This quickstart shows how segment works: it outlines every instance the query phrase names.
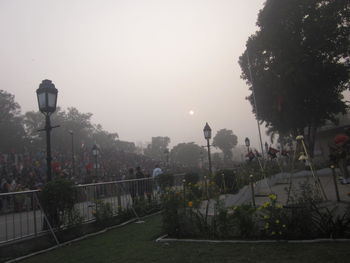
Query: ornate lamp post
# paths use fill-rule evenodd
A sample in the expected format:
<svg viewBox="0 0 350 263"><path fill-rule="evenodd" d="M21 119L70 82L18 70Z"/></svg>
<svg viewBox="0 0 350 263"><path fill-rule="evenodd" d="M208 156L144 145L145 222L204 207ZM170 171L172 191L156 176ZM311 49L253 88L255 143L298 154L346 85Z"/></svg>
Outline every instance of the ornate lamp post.
<svg viewBox="0 0 350 263"><path fill-rule="evenodd" d="M75 163L74 148L74 132L71 130L68 131L71 136L71 143L72 159L72 175L74 178L75 174Z"/></svg>
<svg viewBox="0 0 350 263"><path fill-rule="evenodd" d="M51 173L52 175L51 162L52 159L51 154L51 130L57 126L52 127L50 119L51 114L55 112L57 103L57 95L58 91L55 87L51 80L43 80L39 87L36 91L37 95L39 109L41 113L45 114L45 128L41 130L46 130L47 159L46 157L47 163L47 182L51 181Z"/></svg>
<svg viewBox="0 0 350 263"><path fill-rule="evenodd" d="M246 137L245 140L245 144L247 148L248 153L249 155L250 150L249 152L250 142L250 141L248 137Z"/></svg>
<svg viewBox="0 0 350 263"><path fill-rule="evenodd" d="M99 149L97 145L95 143L92 148L92 155L94 156L95 166L94 164L95 170L95 175L97 179L98 173L98 161Z"/></svg>
<svg viewBox="0 0 350 263"><path fill-rule="evenodd" d="M203 130L204 134L204 138L207 140L208 156L209 166L209 170L210 174L212 174L212 170L211 157L210 148L210 144L209 140L211 139L211 131L212 131L209 125L208 124L207 122Z"/></svg>

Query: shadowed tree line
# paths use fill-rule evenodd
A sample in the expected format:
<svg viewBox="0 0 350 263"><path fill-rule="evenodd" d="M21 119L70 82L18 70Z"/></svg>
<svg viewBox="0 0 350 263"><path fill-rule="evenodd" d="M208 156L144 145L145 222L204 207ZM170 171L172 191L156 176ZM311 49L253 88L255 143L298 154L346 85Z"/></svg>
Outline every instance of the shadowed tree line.
<svg viewBox="0 0 350 263"><path fill-rule="evenodd" d="M77 109L73 107L64 110L58 107L56 111L52 116L52 125L60 125L60 127L52 130L52 145L54 150L61 152L71 152L72 145L71 136L74 135L74 148L78 149L85 146L90 147L95 143L105 149L112 148L127 152L135 152L136 148L134 143L118 140L118 133L111 133L103 129L100 124L93 124L91 120L93 114L89 113L82 113ZM22 115L20 106L15 100L14 95L0 89L0 152L36 152L45 149L46 142L44 132L39 132L45 125L45 120L42 114L38 112L30 111Z"/></svg>
<svg viewBox="0 0 350 263"><path fill-rule="evenodd" d="M61 126L52 130L52 147L55 152L63 153L67 156L71 154L72 148L72 135L73 137L73 145L77 155L83 147L87 152L96 143L103 151L103 155L115 151L120 151L128 153L137 153L135 143L119 140L117 133L111 133L103 129L100 124L93 124L91 120L93 114L79 112L79 110L73 107L64 110L58 107L56 111L51 118L53 125ZM14 95L0 89L0 152L5 153L34 153L44 151L46 146L45 133L38 131L45 126L45 120L42 114L38 110L37 112L31 111L22 114L20 106L15 100ZM192 142L188 143L180 143L169 150L170 137L157 136L152 138L152 142L144 149L144 155L155 161L161 162L165 165L182 165L188 167L197 167L207 161L207 149ZM219 148L223 153L223 164L230 165L232 161L232 149L237 145L237 137L231 130L221 129L217 133L213 140L213 146Z"/></svg>

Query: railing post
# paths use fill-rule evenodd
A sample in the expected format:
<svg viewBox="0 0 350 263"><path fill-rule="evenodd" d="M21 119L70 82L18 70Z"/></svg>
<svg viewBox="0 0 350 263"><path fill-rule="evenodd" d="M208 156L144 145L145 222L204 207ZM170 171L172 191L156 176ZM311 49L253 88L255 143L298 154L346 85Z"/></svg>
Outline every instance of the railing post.
<svg viewBox="0 0 350 263"><path fill-rule="evenodd" d="M250 179L251 191L252 202L254 207L256 207L255 200L254 184L253 175L250 175Z"/></svg>
<svg viewBox="0 0 350 263"><path fill-rule="evenodd" d="M183 194L184 204L184 208L186 208L186 180L184 179L182 180L183 184Z"/></svg>
<svg viewBox="0 0 350 263"><path fill-rule="evenodd" d="M32 194L33 213L33 217L35 218L33 218L34 224L34 233L36 237L37 235L37 229L36 214L36 198L34 196L34 191Z"/></svg>

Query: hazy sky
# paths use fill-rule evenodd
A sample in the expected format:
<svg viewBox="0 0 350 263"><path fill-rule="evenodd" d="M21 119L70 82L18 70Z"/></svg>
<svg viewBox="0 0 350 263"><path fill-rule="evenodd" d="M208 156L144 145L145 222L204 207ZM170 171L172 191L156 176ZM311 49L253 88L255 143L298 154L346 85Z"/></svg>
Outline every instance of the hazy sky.
<svg viewBox="0 0 350 263"><path fill-rule="evenodd" d="M141 141L145 142L150 141L152 136L169 136L173 144L193 141L201 145L205 144L202 131L206 121L213 128L213 135L221 128L231 129L238 136L239 144L244 144L244 137L249 136L253 145L257 145L258 139L257 126L249 103L244 99L249 93L245 82L240 79L241 70L237 62L244 49L247 38L258 29L255 25L258 12L263 6L263 0L110 0L0 0L0 88L14 94L17 102L22 106L22 111L37 110L37 104L35 91L42 80L47 78L52 80L59 91L58 104L64 108L73 106L82 112L93 112L93 122L102 124L105 129L111 132L118 132L120 139L137 142ZM194 114L188 114L192 110Z"/></svg>

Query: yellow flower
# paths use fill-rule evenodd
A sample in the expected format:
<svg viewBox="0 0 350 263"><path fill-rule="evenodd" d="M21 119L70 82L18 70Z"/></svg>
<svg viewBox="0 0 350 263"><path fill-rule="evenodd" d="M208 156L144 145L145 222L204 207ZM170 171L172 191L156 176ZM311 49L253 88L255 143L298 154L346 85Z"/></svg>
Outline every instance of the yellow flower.
<svg viewBox="0 0 350 263"><path fill-rule="evenodd" d="M278 197L274 194L270 194L269 197L271 200L276 200L277 198Z"/></svg>
<svg viewBox="0 0 350 263"><path fill-rule="evenodd" d="M269 223L266 223L265 225L265 229L268 229L269 227Z"/></svg>
<svg viewBox="0 0 350 263"><path fill-rule="evenodd" d="M277 207L275 208L279 208L279 209L283 208L283 206L279 204L275 206Z"/></svg>
<svg viewBox="0 0 350 263"><path fill-rule="evenodd" d="M280 221L278 219L275 221L277 225L278 223L279 225Z"/></svg>
<svg viewBox="0 0 350 263"><path fill-rule="evenodd" d="M265 202L262 206L264 208L266 208L271 205L270 204L269 202Z"/></svg>
<svg viewBox="0 0 350 263"><path fill-rule="evenodd" d="M189 201L188 204L189 207L192 207L193 206L193 202L191 201Z"/></svg>
<svg viewBox="0 0 350 263"><path fill-rule="evenodd" d="M276 233L274 231L270 234L275 235Z"/></svg>

